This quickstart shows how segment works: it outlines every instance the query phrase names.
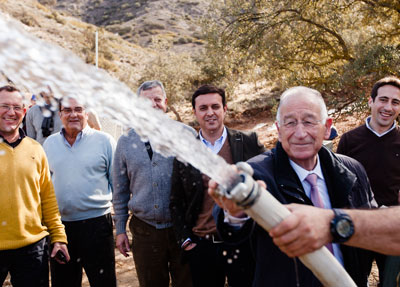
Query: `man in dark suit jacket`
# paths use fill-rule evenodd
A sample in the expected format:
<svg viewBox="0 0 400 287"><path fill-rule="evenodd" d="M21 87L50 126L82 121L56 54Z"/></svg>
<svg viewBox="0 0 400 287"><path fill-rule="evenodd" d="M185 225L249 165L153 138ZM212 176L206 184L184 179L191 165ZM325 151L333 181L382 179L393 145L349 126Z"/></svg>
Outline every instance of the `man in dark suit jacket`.
<svg viewBox="0 0 400 287"><path fill-rule="evenodd" d="M184 260L188 260L191 268L193 282L193 286L210 287L223 287L227 276L230 286L250 287L254 273L254 261L249 240L245 241L239 245L235 246L225 244L217 235L216 225L212 216L213 201L207 192L209 178L193 167L175 160L172 178L171 199L170 207L178 242L184 251ZM263 152L264 148L258 141L256 133L245 133L229 129L224 126L224 119L227 109L224 90L210 85L203 85L192 95L192 105L195 116L200 125L199 138L212 152L219 155L231 164L246 160Z"/></svg>

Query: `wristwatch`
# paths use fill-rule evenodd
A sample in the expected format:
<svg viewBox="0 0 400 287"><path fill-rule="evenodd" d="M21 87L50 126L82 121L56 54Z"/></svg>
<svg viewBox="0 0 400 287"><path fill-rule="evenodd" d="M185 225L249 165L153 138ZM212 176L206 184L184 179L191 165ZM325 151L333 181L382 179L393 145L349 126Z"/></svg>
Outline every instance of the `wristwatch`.
<svg viewBox="0 0 400 287"><path fill-rule="evenodd" d="M334 217L331 222L330 225L330 230L333 237L333 242L336 243L343 243L349 240L354 233L354 227L353 222L349 215L347 213L340 209L333 209L334 213Z"/></svg>

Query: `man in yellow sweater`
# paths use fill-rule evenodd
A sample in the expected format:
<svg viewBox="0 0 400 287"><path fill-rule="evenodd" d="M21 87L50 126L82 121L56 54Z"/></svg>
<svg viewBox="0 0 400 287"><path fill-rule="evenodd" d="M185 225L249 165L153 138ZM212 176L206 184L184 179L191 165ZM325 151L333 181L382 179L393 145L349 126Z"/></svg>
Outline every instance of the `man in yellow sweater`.
<svg viewBox="0 0 400 287"><path fill-rule="evenodd" d="M57 203L52 185L46 156L40 144L34 140L27 137L19 127L26 111L21 93L15 87L7 86L0 87L0 201L1 205L0 212L0 285L2 285L9 272L11 276L11 282L14 287L22 286L41 287L49 287L48 250L45 237L50 234L51 242L54 246L50 257L55 258L59 263L63 264L62 260L56 257L57 251L61 250L66 255L65 261L70 260L66 244L67 242L64 227L61 222Z"/></svg>

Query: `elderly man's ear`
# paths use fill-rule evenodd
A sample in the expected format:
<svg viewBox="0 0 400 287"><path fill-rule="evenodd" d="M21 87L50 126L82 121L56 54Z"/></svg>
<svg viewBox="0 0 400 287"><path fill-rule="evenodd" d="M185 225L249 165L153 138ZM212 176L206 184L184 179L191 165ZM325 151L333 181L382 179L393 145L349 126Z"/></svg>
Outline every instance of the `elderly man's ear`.
<svg viewBox="0 0 400 287"><path fill-rule="evenodd" d="M330 118L328 117L325 124L326 131L325 129L324 139L327 140L329 139L331 131L331 127L333 122L332 118Z"/></svg>

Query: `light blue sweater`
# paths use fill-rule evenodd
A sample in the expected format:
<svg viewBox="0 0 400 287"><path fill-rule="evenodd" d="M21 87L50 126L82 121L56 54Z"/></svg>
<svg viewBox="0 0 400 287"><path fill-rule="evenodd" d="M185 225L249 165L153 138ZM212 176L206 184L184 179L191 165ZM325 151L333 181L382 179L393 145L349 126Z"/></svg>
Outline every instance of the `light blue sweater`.
<svg viewBox="0 0 400 287"><path fill-rule="evenodd" d="M72 147L67 142L61 132L50 136L46 140L43 145L48 159L56 196L62 219L65 221L75 221L98 217L111 212L112 188L112 164L116 143L114 139L106 133L97 131L86 126L78 136Z"/></svg>

